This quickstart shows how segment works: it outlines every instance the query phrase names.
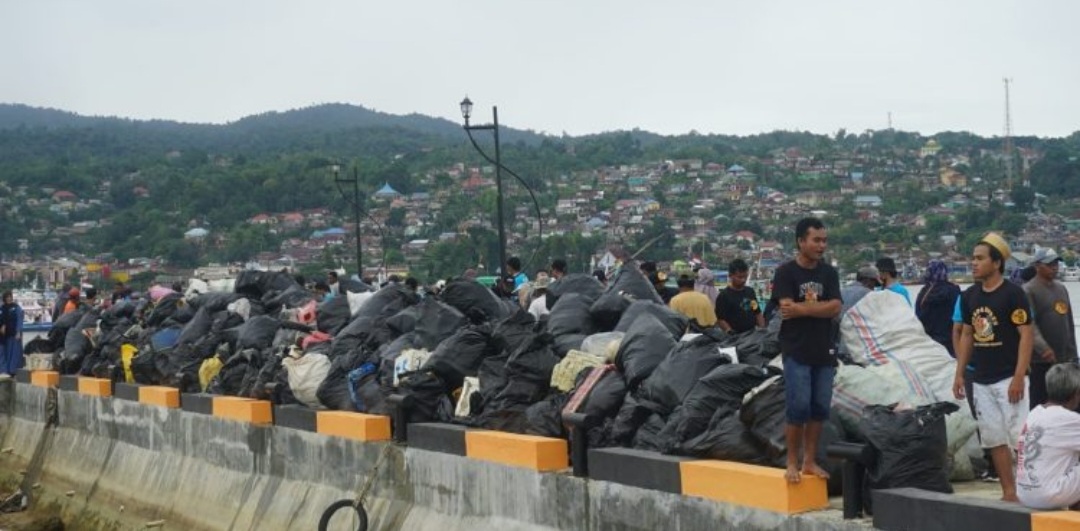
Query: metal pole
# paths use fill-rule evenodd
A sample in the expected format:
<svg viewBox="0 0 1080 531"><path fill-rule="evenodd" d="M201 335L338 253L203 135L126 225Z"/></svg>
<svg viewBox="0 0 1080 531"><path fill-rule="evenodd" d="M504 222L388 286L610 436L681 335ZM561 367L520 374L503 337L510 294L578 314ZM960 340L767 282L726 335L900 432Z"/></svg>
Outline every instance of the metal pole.
<svg viewBox="0 0 1080 531"><path fill-rule="evenodd" d="M501 173L502 166L501 161L497 106L493 106L494 133L495 153L496 178L497 192L497 221L499 244L499 263L500 279L506 276L506 240L504 222L503 197Z"/></svg>
<svg viewBox="0 0 1080 531"><path fill-rule="evenodd" d="M358 168L354 166L353 186L354 198L354 209L356 240L356 252L357 274L358 278L363 282L362 251L361 222L361 213L359 189Z"/></svg>

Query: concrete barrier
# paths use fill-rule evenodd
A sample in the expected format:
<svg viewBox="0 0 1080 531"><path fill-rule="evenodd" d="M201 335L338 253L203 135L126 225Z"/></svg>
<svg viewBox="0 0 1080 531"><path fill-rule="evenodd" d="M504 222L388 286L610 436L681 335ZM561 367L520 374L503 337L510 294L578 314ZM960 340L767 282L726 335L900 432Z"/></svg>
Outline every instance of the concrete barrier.
<svg viewBox="0 0 1080 531"><path fill-rule="evenodd" d="M159 407L117 398L53 390L60 420L54 428L46 425L50 389L0 381L0 446L13 451L0 455L0 482L19 481L18 471L28 470L28 481L42 484L35 492L35 506L49 508L75 528L140 528L149 520L165 520L166 529L313 529L322 511L334 501L353 497L388 444L328 436L295 428L239 421L183 409ZM840 522L838 511L792 515L604 481L543 472L424 449L391 445L374 483L367 506L372 528L384 531L570 530L574 531L675 529L683 531L723 529L758 530L866 530L868 521Z"/></svg>

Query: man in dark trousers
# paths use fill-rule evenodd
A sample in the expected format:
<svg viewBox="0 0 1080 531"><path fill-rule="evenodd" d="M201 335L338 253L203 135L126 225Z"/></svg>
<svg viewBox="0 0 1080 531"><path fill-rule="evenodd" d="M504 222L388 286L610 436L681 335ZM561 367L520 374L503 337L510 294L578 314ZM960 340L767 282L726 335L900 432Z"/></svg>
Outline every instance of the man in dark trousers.
<svg viewBox="0 0 1080 531"><path fill-rule="evenodd" d="M828 479L829 474L816 463L817 449L824 423L829 417L836 366L832 321L840 312L842 306L838 272L823 260L827 246L827 231L821 220L813 217L800 220L796 227L797 254L795 259L782 264L774 274L773 295L777 300L782 320L779 335L784 369L786 413L787 482L799 483L803 473ZM800 452L803 456L801 468L799 462Z"/></svg>
<svg viewBox="0 0 1080 531"><path fill-rule="evenodd" d="M1034 328L1033 353L1030 378L1030 407L1033 408L1044 403L1047 398L1045 377L1050 367L1057 363L1077 362L1077 347L1071 301L1066 287L1056 279L1061 259L1052 248L1041 248L1036 252L1034 261L1035 277L1025 283L1024 290L1028 295L1034 316Z"/></svg>
<svg viewBox="0 0 1080 531"><path fill-rule="evenodd" d="M1017 501L1013 456L1028 412L1027 373L1031 358L1034 335L1032 330L1030 305L1024 289L1004 278L1004 265L1011 253L1008 243L997 233L987 233L974 248L972 256L972 274L977 283L963 292L960 299L963 324L959 345L953 391L957 399L965 399L964 370L970 361L974 366L973 396L982 448L989 450L995 471L999 474L1003 501Z"/></svg>

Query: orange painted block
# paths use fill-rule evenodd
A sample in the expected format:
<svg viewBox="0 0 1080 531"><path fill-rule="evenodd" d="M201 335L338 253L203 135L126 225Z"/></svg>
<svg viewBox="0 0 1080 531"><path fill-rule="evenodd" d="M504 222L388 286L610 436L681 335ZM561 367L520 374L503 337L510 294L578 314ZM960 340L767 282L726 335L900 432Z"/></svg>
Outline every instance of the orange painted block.
<svg viewBox="0 0 1080 531"><path fill-rule="evenodd" d="M145 404L153 405L170 408L180 408L180 394L178 389L170 387L160 386L143 386L139 388L139 402Z"/></svg>
<svg viewBox="0 0 1080 531"><path fill-rule="evenodd" d="M36 386L47 387L59 387L60 376L58 371L31 371L31 383Z"/></svg>
<svg viewBox="0 0 1080 531"><path fill-rule="evenodd" d="M243 422L262 424L272 424L272 405L269 401L235 397L214 397L212 411L214 416Z"/></svg>
<svg viewBox="0 0 1080 531"><path fill-rule="evenodd" d="M332 435L364 441L380 441L389 440L391 436L391 427L390 418L386 416L374 415L353 412L337 411L318 411L316 415L316 431L321 434Z"/></svg>
<svg viewBox="0 0 1080 531"><path fill-rule="evenodd" d="M471 458L540 471L556 471L569 467L567 441L563 439L490 431L466 431L466 455Z"/></svg>
<svg viewBox="0 0 1080 531"><path fill-rule="evenodd" d="M740 463L712 460L680 462L682 489L684 495L697 496L723 502L763 509L786 514L791 514L828 508L827 482L821 478L804 475L800 484L790 484L785 480L785 470Z"/></svg>
<svg viewBox="0 0 1080 531"><path fill-rule="evenodd" d="M1080 512L1074 511L1055 511L1049 512L1033 513L1031 517L1031 531L1075 531L1080 530Z"/></svg>
<svg viewBox="0 0 1080 531"><path fill-rule="evenodd" d="M112 396L112 382L108 379L85 377L78 378L78 393L86 395L107 397Z"/></svg>

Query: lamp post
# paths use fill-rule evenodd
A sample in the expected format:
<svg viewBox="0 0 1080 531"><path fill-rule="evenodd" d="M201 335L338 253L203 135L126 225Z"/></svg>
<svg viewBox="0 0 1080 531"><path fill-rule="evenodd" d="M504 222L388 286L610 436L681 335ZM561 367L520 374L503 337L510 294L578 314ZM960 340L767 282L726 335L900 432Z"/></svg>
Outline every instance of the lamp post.
<svg viewBox="0 0 1080 531"><path fill-rule="evenodd" d="M358 169L354 166L353 177L350 179L340 177L340 166L336 164L331 166L334 174L334 179L339 191L344 199L352 205L354 212L355 229L356 239L356 255L357 275L362 281L364 276L362 262L362 243L360 227L361 221ZM351 200L341 187L342 184L352 184L353 190L353 196Z"/></svg>
<svg viewBox="0 0 1080 531"><path fill-rule="evenodd" d="M497 199L497 225L499 244L499 264L500 278L506 274L506 241L503 211L503 198L501 174L502 170L499 135L499 128L497 106L492 106L493 118L493 123L480 125L470 125L473 104L467 96L460 103L461 112L464 119L464 128L473 146L485 159L494 164L496 175ZM483 151L472 135L472 131L489 131L493 133L495 152L494 161Z"/></svg>

